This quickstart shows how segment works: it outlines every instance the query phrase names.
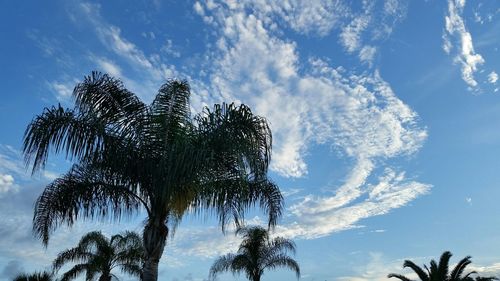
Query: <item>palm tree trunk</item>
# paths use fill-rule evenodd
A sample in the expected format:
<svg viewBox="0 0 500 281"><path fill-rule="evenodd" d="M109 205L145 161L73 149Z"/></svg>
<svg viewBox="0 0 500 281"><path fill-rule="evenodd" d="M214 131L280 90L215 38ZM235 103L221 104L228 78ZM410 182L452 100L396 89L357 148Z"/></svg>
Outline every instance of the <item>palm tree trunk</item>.
<svg viewBox="0 0 500 281"><path fill-rule="evenodd" d="M260 275L258 274L253 276L253 280L251 281L260 281Z"/></svg>
<svg viewBox="0 0 500 281"><path fill-rule="evenodd" d="M153 219L149 219L145 227L143 234L143 241L145 250L145 254L143 267L141 277L141 281L158 281L158 265L164 249L166 243L166 239L168 234L168 229L165 224L164 220Z"/></svg>

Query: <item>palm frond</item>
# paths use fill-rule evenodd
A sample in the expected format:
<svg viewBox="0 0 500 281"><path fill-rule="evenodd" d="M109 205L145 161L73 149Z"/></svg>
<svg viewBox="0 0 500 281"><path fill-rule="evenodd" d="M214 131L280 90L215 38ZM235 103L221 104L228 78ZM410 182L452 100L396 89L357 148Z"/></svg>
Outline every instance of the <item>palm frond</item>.
<svg viewBox="0 0 500 281"><path fill-rule="evenodd" d="M283 204L283 198L279 189L275 184L267 180L253 181L243 178L229 178L223 179L222 177L200 185L202 189L195 195L197 196L193 202L193 207L195 211L200 212L203 210L214 210L217 215L218 219L223 231L231 219L232 219L238 228L244 224L246 210L257 205L268 215L268 227L274 227L282 214Z"/></svg>
<svg viewBox="0 0 500 281"><path fill-rule="evenodd" d="M271 254L278 251L280 252L284 252L288 251L295 255L296 251L296 245L292 240L281 237L275 237L271 242L269 246L269 253Z"/></svg>
<svg viewBox="0 0 500 281"><path fill-rule="evenodd" d="M89 267L87 264L76 264L78 265L74 265L71 269L66 272L61 276L60 281L68 281L72 280L76 278L81 274L85 272L87 272L87 277L89 272L90 272ZM88 278L85 279L89 280Z"/></svg>
<svg viewBox="0 0 500 281"><path fill-rule="evenodd" d="M147 112L147 106L143 103L132 93L126 89L121 81L110 76L99 72L93 71L90 75L85 77L83 82L76 85L73 94L75 101L75 109L82 113L95 115L104 120L115 129L123 129L127 127L137 127L137 123L141 121ZM131 123L135 126L130 126Z"/></svg>
<svg viewBox="0 0 500 281"><path fill-rule="evenodd" d="M72 110L63 108L59 105L58 107L46 108L42 114L34 118L25 131L23 145L23 152L27 167L33 162L33 173L44 167L48 157L49 149L52 147L55 153L65 150L67 156L80 158L92 155L101 147L103 137L105 133L103 125L101 121L91 115L80 115Z"/></svg>
<svg viewBox="0 0 500 281"><path fill-rule="evenodd" d="M127 263L123 264L120 264L119 266L122 272L125 273L129 274L136 277L140 277L141 276L142 268L140 264L134 264Z"/></svg>
<svg viewBox="0 0 500 281"><path fill-rule="evenodd" d="M35 206L35 211L33 221L33 229L35 234L44 241L45 246L48 242L50 233L56 228L63 223L71 226L78 217L96 218L104 218L111 214L115 219L119 219L122 214L128 214L139 209L143 202L131 191L125 187L117 185L114 182L104 179L99 172L92 169L87 166L74 165L72 169L64 176L57 179L47 187L37 200Z"/></svg>
<svg viewBox="0 0 500 281"><path fill-rule="evenodd" d="M267 170L271 159L272 141L272 135L267 122L264 118L254 115L248 106L244 105L237 106L234 103L230 104L215 104L213 110L206 108L203 113L195 117L196 124L205 147L212 149L213 153L214 161L234 158L240 167L234 167L246 171L254 178L259 179L266 176Z"/></svg>
<svg viewBox="0 0 500 281"><path fill-rule="evenodd" d="M118 237L114 246L114 250L115 254L114 261L123 265L127 264L133 266L142 264L145 254L143 245L142 240L138 234L134 232L127 231L122 235L114 235L113 238Z"/></svg>
<svg viewBox="0 0 500 281"><path fill-rule="evenodd" d="M404 276L405 275L390 273L392 274L388 274L387 278L396 278L402 281L412 281L412 280Z"/></svg>
<svg viewBox="0 0 500 281"><path fill-rule="evenodd" d="M140 235L135 232L130 231L126 231L122 234L113 235L111 239L111 243L113 246L113 240L117 240L115 245L116 249L122 250L123 249L138 248L142 247L142 241Z"/></svg>
<svg viewBox="0 0 500 281"><path fill-rule="evenodd" d="M403 266L405 268L407 267L412 269L418 276L421 280L422 281L430 281L428 274L425 273L422 268L421 268L410 260L405 260Z"/></svg>
<svg viewBox="0 0 500 281"><path fill-rule="evenodd" d="M441 255L439 263L437 267L437 273L439 277L440 278L444 280L448 278L449 267L449 263L450 259L452 256L451 252L447 251L446 251Z"/></svg>
<svg viewBox="0 0 500 281"><path fill-rule="evenodd" d="M273 228L277 224L278 220L282 215L282 211L284 207L284 200L282 195L277 185L272 182L268 180L258 180L260 181L255 181L250 184L250 198L254 198L259 201L260 208L266 213L268 214L268 228Z"/></svg>
<svg viewBox="0 0 500 281"><path fill-rule="evenodd" d="M475 281L488 281L499 280L498 278L494 277L476 277Z"/></svg>
<svg viewBox="0 0 500 281"><path fill-rule="evenodd" d="M53 275L47 272L34 272L36 273L28 274L21 274L15 277L14 277L13 281L52 281L53 279Z"/></svg>
<svg viewBox="0 0 500 281"><path fill-rule="evenodd" d="M435 260L431 260L430 265L430 270L429 279L432 281L439 279L441 279L441 277L439 277L438 265L436 261ZM446 280L446 277L445 278Z"/></svg>
<svg viewBox="0 0 500 281"><path fill-rule="evenodd" d="M215 280L217 275L220 273L232 270L232 265L234 260L236 256L233 254L228 254L218 258L213 264L210 269L209 278L211 280Z"/></svg>
<svg viewBox="0 0 500 281"><path fill-rule="evenodd" d="M91 258L92 254L91 252L87 252L86 249L85 249L77 247L59 253L55 260L53 262L53 270L56 272L65 264L69 262L81 262L87 259Z"/></svg>
<svg viewBox="0 0 500 281"><path fill-rule="evenodd" d="M472 261L470 256L466 256L466 257L459 261L452 271L450 275L450 279L453 280L459 280L465 269Z"/></svg>
<svg viewBox="0 0 500 281"><path fill-rule="evenodd" d="M300 278L300 268L297 262L293 259L285 254L281 254L279 255L275 255L272 259L268 260L266 264L263 265L262 269L275 269L279 267L286 267L295 272L297 278Z"/></svg>
<svg viewBox="0 0 500 281"><path fill-rule="evenodd" d="M149 137L154 141L157 142L160 147L164 147L177 139L184 134L190 123L190 109L189 105L190 89L187 81L170 80L162 86L150 107L151 113L150 123L151 127L148 132L152 134Z"/></svg>

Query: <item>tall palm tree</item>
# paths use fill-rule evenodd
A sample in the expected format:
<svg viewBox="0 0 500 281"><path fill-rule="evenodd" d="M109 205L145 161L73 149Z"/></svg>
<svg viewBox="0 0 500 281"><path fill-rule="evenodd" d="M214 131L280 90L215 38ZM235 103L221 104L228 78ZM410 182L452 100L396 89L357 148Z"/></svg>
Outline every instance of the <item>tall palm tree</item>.
<svg viewBox="0 0 500 281"><path fill-rule="evenodd" d="M171 80L161 87L153 102L149 105L144 104L119 81L105 74L94 72L74 88L73 95L75 103L74 109L65 109L59 105L46 109L32 120L25 132L23 150L27 165L33 167L33 174L44 167L50 151L63 154L76 162L67 174L55 180L47 186L36 202L33 223L34 232L47 245L51 233L62 224L72 225L77 219L110 217L118 220L124 215L144 210L147 214L143 235L145 258L141 279L146 281L157 280L158 264L163 252L169 230L176 227L187 211L198 213L205 209L210 209L216 214L222 228L233 218L236 225L240 225L246 209L257 204L268 214L269 227L274 226L282 211L283 199L278 187L268 179L267 172L271 154L271 132L265 119L253 114L247 106L230 104L215 105L213 110L206 108L192 119L189 104L190 88L186 81Z"/></svg>
<svg viewBox="0 0 500 281"><path fill-rule="evenodd" d="M421 281L473 281L472 275L477 273L472 271L464 275L465 268L472 262L470 256L468 256L459 261L450 274L449 269L449 262L452 255L449 251L445 251L441 256L438 264L435 260L431 260L429 269L425 264L423 269L410 260L405 260L403 266L405 268L409 268L413 270ZM400 274L390 273L387 278L391 278L393 277L403 281L412 281L412 280ZM477 277L476 280L495 280L490 277Z"/></svg>
<svg viewBox="0 0 500 281"><path fill-rule="evenodd" d="M140 277L142 263L144 252L141 239L139 235L133 232L126 232L122 234L113 235L110 240L99 231L94 231L83 236L76 247L61 252L53 262L53 268L56 272L62 268L66 263L76 263L72 268L62 275L60 281L68 281L76 278L85 271L86 275L85 280L89 281L95 279L96 275L99 275L99 281L110 281L113 276L112 270L118 268L123 272L135 276Z"/></svg>
<svg viewBox="0 0 500 281"><path fill-rule="evenodd" d="M270 239L268 231L261 227L252 227L248 228L241 228L237 230L236 234L242 234L243 239L236 254L228 254L220 257L215 261L210 270L210 279L214 280L217 274L226 271L230 271L234 274L244 272L247 278L252 281L259 281L265 270L271 269L275 269L279 267L286 267L292 270L296 273L298 279L300 276L300 269L298 263L288 255L288 252L295 253L295 245L293 241L284 238L278 237Z"/></svg>
<svg viewBox="0 0 500 281"><path fill-rule="evenodd" d="M28 274L21 274L17 276L12 280L14 281L52 281L54 280L52 274L51 274L47 272L34 272L36 273Z"/></svg>

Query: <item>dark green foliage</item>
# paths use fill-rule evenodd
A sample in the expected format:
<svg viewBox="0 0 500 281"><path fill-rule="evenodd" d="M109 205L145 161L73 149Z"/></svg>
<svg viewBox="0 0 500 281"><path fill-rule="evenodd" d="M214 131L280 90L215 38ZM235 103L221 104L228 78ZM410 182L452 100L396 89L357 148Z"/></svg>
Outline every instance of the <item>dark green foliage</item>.
<svg viewBox="0 0 500 281"><path fill-rule="evenodd" d="M47 272L34 272L36 273L28 274L21 274L17 276L12 280L14 281L52 281L54 280L52 274L51 274Z"/></svg>
<svg viewBox="0 0 500 281"><path fill-rule="evenodd" d="M109 239L100 232L96 231L87 234L83 236L76 247L61 252L53 262L53 268L55 272L59 271L65 264L70 263L76 264L72 268L63 274L60 281L68 281L76 278L85 272L85 281L95 280L99 275L99 280L110 280L114 276L111 271L115 268L119 268L123 272L138 277L140 276L144 253L142 242L139 235L133 232L126 232L122 234L114 235Z"/></svg>
<svg viewBox="0 0 500 281"><path fill-rule="evenodd" d="M210 279L214 280L217 275L222 272L230 271L234 274L244 273L249 280L254 281L259 281L265 270L272 270L281 267L285 267L294 271L299 279L300 275L300 268L296 261L287 254L290 253L295 254L295 245L292 240L279 237L271 239L267 230L260 227L250 227L248 228L241 228L237 230L236 234L241 234L243 239L236 254L228 254L217 259L212 266L210 270Z"/></svg>
<svg viewBox="0 0 500 281"><path fill-rule="evenodd" d="M498 278L494 277L484 277L476 276L476 278L469 277L463 280L466 281L490 281L499 280Z"/></svg>
<svg viewBox="0 0 500 281"><path fill-rule="evenodd" d="M476 274L475 270L464 275L465 269L471 262L471 257L468 256L459 261L452 271L453 272L449 273L449 262L452 255L448 250L441 255L439 263L432 259L430 263L430 268L425 265L421 268L410 260L405 260L403 266L405 268L409 268L413 270L421 281L481 281L485 281L498 280L493 277L480 277L478 276L474 279L471 275ZM391 273L387 278L392 278L393 277L403 281L413 281L403 275Z"/></svg>

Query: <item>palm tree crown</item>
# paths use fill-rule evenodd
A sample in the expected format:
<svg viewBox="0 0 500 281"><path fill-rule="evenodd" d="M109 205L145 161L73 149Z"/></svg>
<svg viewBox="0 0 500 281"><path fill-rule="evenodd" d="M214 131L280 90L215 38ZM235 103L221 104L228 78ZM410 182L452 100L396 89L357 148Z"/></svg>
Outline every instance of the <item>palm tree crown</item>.
<svg viewBox="0 0 500 281"><path fill-rule="evenodd" d="M51 274L47 272L34 272L36 273L28 274L21 274L17 276L12 280L14 281L50 281L54 280L52 274Z"/></svg>
<svg viewBox="0 0 500 281"><path fill-rule="evenodd" d="M405 260L403 266L405 268L409 268L413 270L421 281L459 281L488 280L497 280L493 277L477 277L473 280L472 275L477 273L472 271L464 275L466 267L472 262L470 256L468 256L459 261L450 274L449 269L449 262L452 255L449 251L445 251L441 256L438 264L435 260L431 260L429 268L425 264L423 269L410 260ZM393 277L403 281L412 281L412 280L400 274L390 273L387 278Z"/></svg>
<svg viewBox="0 0 500 281"><path fill-rule="evenodd" d="M89 281L94 279L99 275L99 281L110 281L113 275L111 271L115 268L119 268L123 273L127 273L138 277L140 276L144 253L142 242L139 235L133 232L126 232L122 234L113 235L110 240L98 231L87 233L83 236L76 247L61 252L53 262L54 271L57 271L67 263L77 263L68 271L62 275L60 281L68 281L76 278L85 271L86 275L85 280Z"/></svg>
<svg viewBox="0 0 500 281"><path fill-rule="evenodd" d="M247 106L230 104L215 105L212 110L207 108L192 119L189 104L190 89L187 82L172 80L163 85L151 105L146 105L124 87L120 81L105 74L94 72L74 88L75 107L69 110L59 106L46 108L42 114L35 117L25 132L23 150L27 165L33 165L33 173L44 167L50 151L62 153L76 162L67 174L57 179L47 186L36 202L33 225L34 231L47 246L51 232L62 224L72 225L77 219L111 217L116 219L142 209L146 211L147 217L143 235L143 242L146 252L142 280L156 280L159 262L165 246L169 228L175 227L187 211L199 212L205 209L214 210L223 229L231 218L239 226L247 208L258 204L268 215L269 226L274 226L281 214L283 199L278 187L268 179L267 172L271 154L271 132L265 119L254 115Z"/></svg>
<svg viewBox="0 0 500 281"><path fill-rule="evenodd" d="M228 254L217 259L212 266L210 270L210 279L214 280L217 274L226 271L230 271L234 274L244 272L247 278L252 281L259 281L265 270L271 269L275 269L279 267L287 267L296 273L298 279L300 276L300 269L298 264L295 260L288 256L288 252L295 253L295 244L290 240L284 238L278 237L270 239L268 231L261 227L252 227L248 228L241 228L237 230L237 234L242 234L243 239L236 254Z"/></svg>

